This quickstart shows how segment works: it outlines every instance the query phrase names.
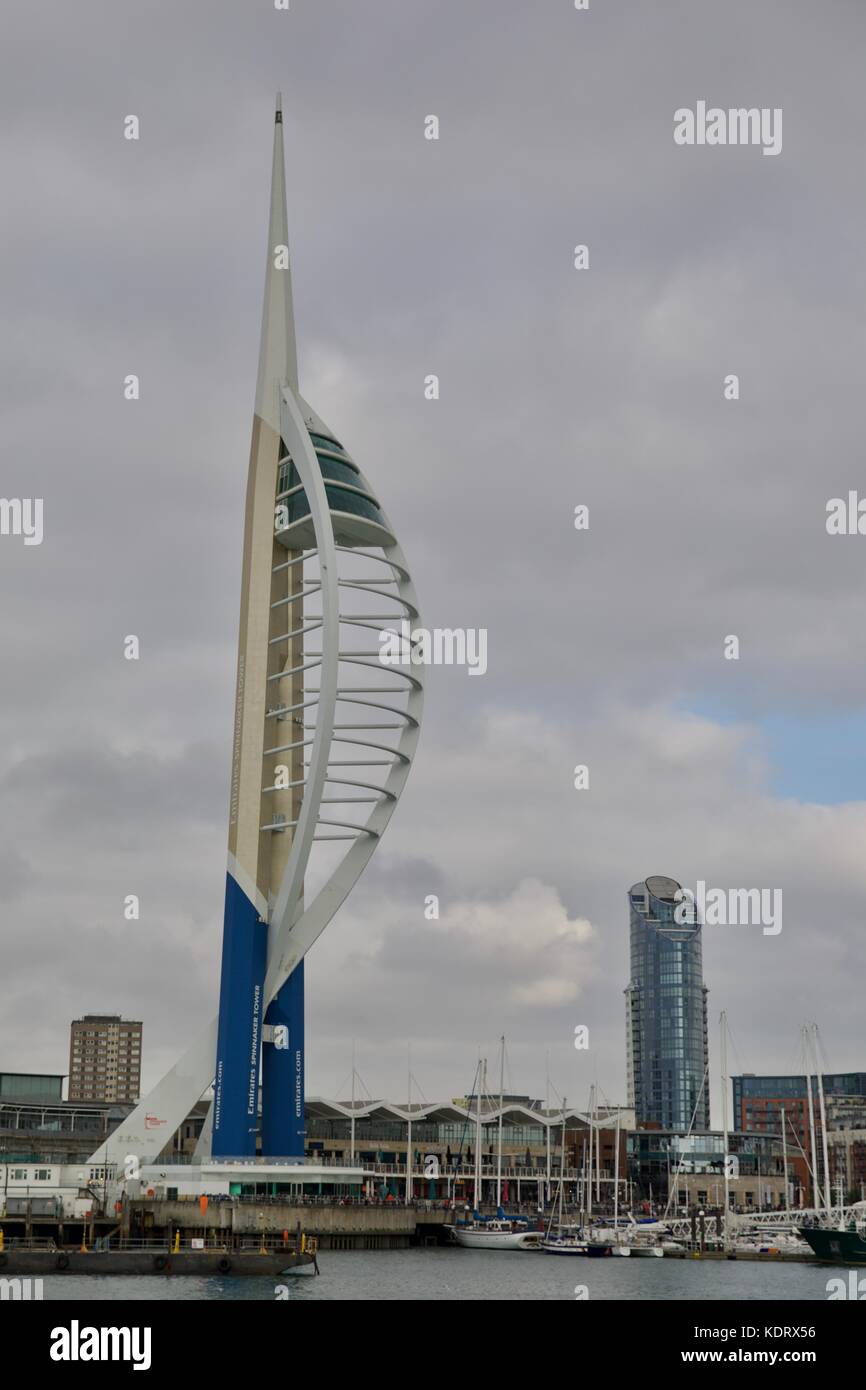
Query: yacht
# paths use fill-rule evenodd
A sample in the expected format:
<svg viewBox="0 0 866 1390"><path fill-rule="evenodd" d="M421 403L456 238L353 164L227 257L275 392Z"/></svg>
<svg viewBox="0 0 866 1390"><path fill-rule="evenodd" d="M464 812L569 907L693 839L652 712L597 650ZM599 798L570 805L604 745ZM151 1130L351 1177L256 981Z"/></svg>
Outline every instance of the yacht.
<svg viewBox="0 0 866 1390"><path fill-rule="evenodd" d="M544 1237L540 1231L530 1229L524 1224L514 1223L505 1219L492 1219L488 1221L477 1221L465 1226L455 1226L451 1228L453 1237L457 1244L466 1248L502 1250L515 1250L537 1249L541 1247Z"/></svg>

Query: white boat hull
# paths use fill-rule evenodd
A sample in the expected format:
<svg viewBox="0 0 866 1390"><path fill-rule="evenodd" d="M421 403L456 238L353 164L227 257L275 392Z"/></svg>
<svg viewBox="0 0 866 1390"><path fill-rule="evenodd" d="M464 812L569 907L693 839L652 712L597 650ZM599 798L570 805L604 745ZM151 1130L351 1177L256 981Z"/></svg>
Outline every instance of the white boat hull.
<svg viewBox="0 0 866 1390"><path fill-rule="evenodd" d="M476 1229L463 1230L455 1229L453 1234L457 1244L466 1248L502 1250L511 1249L529 1249L538 1248L540 1241L539 1233L533 1232L487 1231Z"/></svg>

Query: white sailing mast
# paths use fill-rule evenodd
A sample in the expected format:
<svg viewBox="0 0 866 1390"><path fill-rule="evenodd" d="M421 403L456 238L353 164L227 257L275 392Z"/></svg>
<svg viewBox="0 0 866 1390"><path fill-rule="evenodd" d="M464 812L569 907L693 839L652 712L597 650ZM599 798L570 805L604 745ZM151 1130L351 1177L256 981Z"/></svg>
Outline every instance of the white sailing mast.
<svg viewBox="0 0 866 1390"><path fill-rule="evenodd" d="M411 1061L411 1042L407 1046L407 1140L406 1163L405 1205L409 1205L411 1200L413 1179L412 1172L412 1126L411 1103L412 1082Z"/></svg>
<svg viewBox="0 0 866 1390"><path fill-rule="evenodd" d="M481 1148L482 1144L481 1107L482 1079L484 1063L479 1056L478 1066L476 1074L476 1153L474 1195L474 1209L480 1212L481 1188Z"/></svg>
<svg viewBox="0 0 866 1390"><path fill-rule="evenodd" d="M730 1161L729 1157L728 1104L727 1047L727 1033L726 1012L722 1011L720 1017L720 1047L722 1098L723 1136L724 1201L723 1246L726 1251L729 1247L729 1211L730 1207L729 1186L729 1175Z"/></svg>
<svg viewBox="0 0 866 1390"><path fill-rule="evenodd" d="M501 1205L502 1169L502 1147L503 1125L502 1113L504 1101L504 1075L505 1053L505 1038L503 1034L501 1038L499 1105L497 1151L496 1205L498 1210Z"/></svg>
<svg viewBox="0 0 866 1390"><path fill-rule="evenodd" d="M550 1203L551 1197L551 1126L549 1122L550 1114L550 1078L549 1063L550 1055L548 1050L546 1057L546 1114L548 1121L546 1128L546 1180L545 1199L546 1203Z"/></svg>
<svg viewBox="0 0 866 1390"><path fill-rule="evenodd" d="M616 1115L615 1138L614 1179L614 1228L617 1234L617 1239L619 1242L618 1214L619 1206L619 1173L620 1151L620 1111L618 1106Z"/></svg>
<svg viewBox="0 0 866 1390"><path fill-rule="evenodd" d="M832 1218L832 1196L829 1163L827 1125L823 1080L818 1051L818 1025L813 1023L812 1028L814 1057L818 1084L820 1122L821 1126L825 1205L828 1218Z"/></svg>
<svg viewBox="0 0 866 1390"><path fill-rule="evenodd" d="M814 1104L811 1069L809 1058L809 1048L808 1031L805 1024L801 1030L804 1058L805 1074L808 1103L810 1134L811 1168L812 1184L812 1205L817 1210L821 1205L820 1192L818 1181L815 1129Z"/></svg>
<svg viewBox="0 0 866 1390"><path fill-rule="evenodd" d="M784 1195L785 1209L787 1212L790 1207L787 1150L786 1121L786 1116L785 1107L781 1106L781 1120L783 1147Z"/></svg>

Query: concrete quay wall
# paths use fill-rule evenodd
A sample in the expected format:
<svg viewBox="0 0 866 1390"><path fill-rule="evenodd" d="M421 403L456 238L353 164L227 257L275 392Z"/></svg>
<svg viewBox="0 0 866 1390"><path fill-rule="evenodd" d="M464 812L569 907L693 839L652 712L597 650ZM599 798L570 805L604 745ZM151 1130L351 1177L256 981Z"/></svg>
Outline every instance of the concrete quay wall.
<svg viewBox="0 0 866 1390"><path fill-rule="evenodd" d="M294 1204L290 1202L256 1202L211 1201L203 1212L196 1200L141 1199L131 1202L125 1213L124 1230L132 1235L180 1230L185 1235L252 1238L262 1236L281 1236L285 1230L293 1238L299 1224L302 1232L319 1237L321 1248L400 1248L416 1240L429 1241L444 1238L443 1227L452 1214L440 1209L427 1211L398 1205L354 1206Z"/></svg>

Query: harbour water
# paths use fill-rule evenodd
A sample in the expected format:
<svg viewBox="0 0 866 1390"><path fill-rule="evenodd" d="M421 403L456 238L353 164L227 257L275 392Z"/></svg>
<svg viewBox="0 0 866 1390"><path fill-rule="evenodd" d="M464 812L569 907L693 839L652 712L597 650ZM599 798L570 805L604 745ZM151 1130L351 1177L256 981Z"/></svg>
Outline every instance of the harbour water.
<svg viewBox="0 0 866 1390"><path fill-rule="evenodd" d="M462 1250L447 1248L385 1252L335 1251L321 1254L319 1277L242 1278L51 1276L44 1279L44 1299L69 1301L110 1300L275 1301L279 1284L289 1301L438 1301L537 1300L576 1301L583 1285L589 1300L688 1300L757 1301L792 1300L827 1301L830 1278L848 1279L850 1270L816 1263L697 1260L565 1259L527 1253Z"/></svg>

